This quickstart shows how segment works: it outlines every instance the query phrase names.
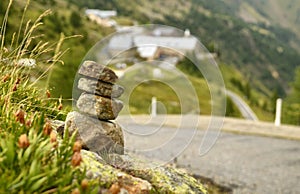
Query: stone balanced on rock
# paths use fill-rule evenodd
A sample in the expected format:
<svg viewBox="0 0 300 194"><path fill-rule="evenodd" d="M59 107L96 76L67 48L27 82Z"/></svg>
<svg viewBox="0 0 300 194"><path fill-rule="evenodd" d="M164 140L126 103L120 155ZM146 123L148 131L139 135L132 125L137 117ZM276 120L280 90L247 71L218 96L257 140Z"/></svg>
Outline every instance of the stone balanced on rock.
<svg viewBox="0 0 300 194"><path fill-rule="evenodd" d="M78 133L77 139L80 140L85 148L98 153L105 151L113 152L123 154L124 150L124 140L122 130L120 126L112 120L116 118L123 107L122 101L115 99L122 95L124 91L123 87L116 84L118 78L114 71L103 65L92 61L85 61L81 66L78 72L80 76L78 80L77 87L81 93L76 103L77 111L71 112L68 115L65 124L68 129L70 134L74 133L77 129Z"/></svg>

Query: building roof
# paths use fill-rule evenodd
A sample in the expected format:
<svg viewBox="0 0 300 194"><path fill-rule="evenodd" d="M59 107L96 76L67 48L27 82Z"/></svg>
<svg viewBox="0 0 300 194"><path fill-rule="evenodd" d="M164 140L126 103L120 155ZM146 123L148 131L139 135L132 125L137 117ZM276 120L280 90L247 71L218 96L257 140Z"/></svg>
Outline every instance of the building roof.
<svg viewBox="0 0 300 194"><path fill-rule="evenodd" d="M107 18L117 16L117 12L114 10L105 10L91 9L87 9L85 12L86 15L88 15L92 14L97 16L101 18Z"/></svg>
<svg viewBox="0 0 300 194"><path fill-rule="evenodd" d="M173 28L165 27L159 27L154 30L153 31L153 35L156 36L170 36L174 35L175 31Z"/></svg>
<svg viewBox="0 0 300 194"><path fill-rule="evenodd" d="M133 46L132 37L132 36L128 34L123 34L125 35L121 35L113 36L110 40L108 46L109 49L114 50L126 50L132 47Z"/></svg>
<svg viewBox="0 0 300 194"><path fill-rule="evenodd" d="M118 51L124 51L129 49L133 47L137 47L137 50L140 56L144 58L150 58L154 56L158 48L159 47L163 47L168 48L184 53L188 51L191 51L195 49L197 43L197 39L193 37L189 36L179 37L173 36L158 36L144 35L124 34L120 34L122 35L117 35L112 37L109 42L108 47L109 50L113 52Z"/></svg>
<svg viewBox="0 0 300 194"><path fill-rule="evenodd" d="M195 49L197 41L196 38L192 37L170 37L156 36L152 36L143 35L139 36L135 36L133 39L134 45L138 47L144 46L147 45L152 45L170 48L175 50L177 49L181 51L186 51Z"/></svg>

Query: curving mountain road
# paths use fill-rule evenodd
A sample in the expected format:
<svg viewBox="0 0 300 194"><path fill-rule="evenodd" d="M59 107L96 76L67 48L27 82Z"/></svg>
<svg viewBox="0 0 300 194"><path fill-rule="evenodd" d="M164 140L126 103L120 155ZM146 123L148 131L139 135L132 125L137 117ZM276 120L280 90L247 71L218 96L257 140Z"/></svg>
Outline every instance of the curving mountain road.
<svg viewBox="0 0 300 194"><path fill-rule="evenodd" d="M254 112L252 110L242 98L241 98L236 94L228 90L227 91L228 98L229 96L233 102L237 107L240 111L243 117L248 120L258 121L258 119Z"/></svg>

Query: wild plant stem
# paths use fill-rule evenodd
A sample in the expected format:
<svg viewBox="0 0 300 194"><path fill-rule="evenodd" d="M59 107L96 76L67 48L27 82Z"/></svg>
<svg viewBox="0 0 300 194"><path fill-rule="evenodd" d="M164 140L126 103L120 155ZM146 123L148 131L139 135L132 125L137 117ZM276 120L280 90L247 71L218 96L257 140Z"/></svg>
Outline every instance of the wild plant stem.
<svg viewBox="0 0 300 194"><path fill-rule="evenodd" d="M0 32L1 38L0 56L0 60L3 60L3 52L5 41L6 30L8 19L9 12L12 4L13 0L10 0L8 5L7 8L3 21Z"/></svg>

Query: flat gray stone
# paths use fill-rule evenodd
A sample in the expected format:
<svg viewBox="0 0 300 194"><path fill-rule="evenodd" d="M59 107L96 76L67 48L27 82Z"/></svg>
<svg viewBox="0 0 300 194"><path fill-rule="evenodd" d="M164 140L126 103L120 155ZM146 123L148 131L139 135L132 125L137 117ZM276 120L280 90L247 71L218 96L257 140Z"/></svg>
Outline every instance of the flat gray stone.
<svg viewBox="0 0 300 194"><path fill-rule="evenodd" d="M105 152L109 152L123 154L124 150L124 139L123 135L122 130L119 125L113 122L107 121L102 121L77 112L70 112L67 116L65 124L65 128L67 128L70 135L77 131L78 133L76 139L82 142L84 147L88 148L91 151L98 153Z"/></svg>
<svg viewBox="0 0 300 194"><path fill-rule="evenodd" d="M101 96L108 97L116 98L120 97L123 93L124 92L124 88L123 87L118 85L114 85L109 83L104 82L85 78L80 78L78 82L78 88L81 90Z"/></svg>
<svg viewBox="0 0 300 194"><path fill-rule="evenodd" d="M85 76L99 80L109 83L115 83L118 78L116 74L112 70L101 64L97 63L93 61L85 61L80 67L78 73Z"/></svg>
<svg viewBox="0 0 300 194"><path fill-rule="evenodd" d="M116 99L112 99L85 93L82 93L77 102L77 107L80 112L87 114L91 116L94 116L102 120L113 120L116 118L123 107L123 105L122 101Z"/></svg>

